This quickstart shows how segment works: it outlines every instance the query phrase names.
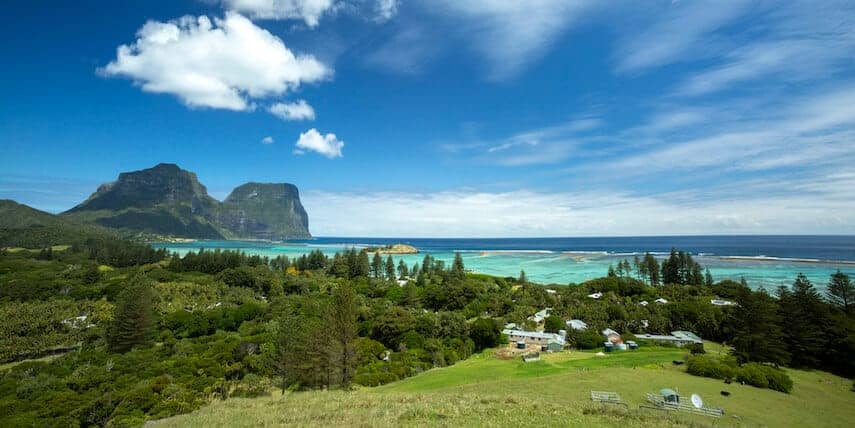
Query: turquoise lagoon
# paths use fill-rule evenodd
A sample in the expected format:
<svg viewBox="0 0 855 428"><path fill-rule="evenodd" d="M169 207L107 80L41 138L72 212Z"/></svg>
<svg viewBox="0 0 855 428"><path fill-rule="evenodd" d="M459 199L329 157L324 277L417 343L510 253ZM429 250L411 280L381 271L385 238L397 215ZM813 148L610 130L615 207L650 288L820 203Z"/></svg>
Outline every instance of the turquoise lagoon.
<svg viewBox="0 0 855 428"><path fill-rule="evenodd" d="M467 269L496 276L517 277L523 269L530 280L544 284L573 284L605 275L609 267L624 259L630 260L649 251L658 257L665 257L672 246L691 252L702 265L709 268L715 280L745 278L753 288L762 287L770 289L782 284L790 284L798 273L803 273L821 289L830 275L839 269L855 276L855 236L700 236L693 237L565 238L449 239L340 238L326 237L309 240L279 243L251 241L201 241L182 243L157 243L152 246L181 254L201 248L237 250L268 257L283 255L293 259L314 250L330 255L348 248L397 243L407 243L419 249L421 254L392 256L396 264L402 259L409 265L420 263L425 254L450 263L456 252L461 253Z"/></svg>

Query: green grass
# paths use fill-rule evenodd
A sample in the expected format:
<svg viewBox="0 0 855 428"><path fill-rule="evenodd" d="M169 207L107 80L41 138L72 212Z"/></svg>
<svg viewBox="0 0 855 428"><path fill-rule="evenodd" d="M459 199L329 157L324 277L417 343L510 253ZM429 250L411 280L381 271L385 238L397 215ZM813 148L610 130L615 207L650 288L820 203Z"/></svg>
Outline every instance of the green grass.
<svg viewBox="0 0 855 428"><path fill-rule="evenodd" d="M850 426L855 416L855 393L850 391L851 381L822 372L788 371L795 384L792 394L740 385L725 385L722 381L687 375L681 366L672 365L671 360L682 359L684 352L676 349L654 348L599 356L592 352L575 352L546 355L543 361L535 363L496 359L489 350L451 367L432 370L402 381L376 388L364 388L353 392L325 391L304 392L253 399L234 399L216 403L191 414L160 421L157 425L182 427L304 425L392 426L403 425L484 426L610 426L649 427L668 426ZM725 417L720 419L640 409L646 392L654 392L665 387L676 389L683 395L700 394L708 405L724 407ZM617 391L628 404L628 409L591 403L590 390ZM721 389L731 391L731 397L720 396ZM707 348L714 353L725 350Z"/></svg>

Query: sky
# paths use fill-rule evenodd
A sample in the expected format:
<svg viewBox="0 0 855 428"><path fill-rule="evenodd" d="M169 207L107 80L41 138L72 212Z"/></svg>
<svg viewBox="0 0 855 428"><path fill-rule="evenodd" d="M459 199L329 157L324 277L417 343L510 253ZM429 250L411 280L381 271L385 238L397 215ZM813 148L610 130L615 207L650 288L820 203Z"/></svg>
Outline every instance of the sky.
<svg viewBox="0 0 855 428"><path fill-rule="evenodd" d="M150 0L62 2L33 0L6 2L0 34L0 94L0 195L51 212L63 212L84 200L101 183L115 180L118 174L169 161L195 173L218 200L245 181L296 183L315 236L443 237L626 236L708 234L855 234L855 3L848 1L708 1L468 0Z"/></svg>

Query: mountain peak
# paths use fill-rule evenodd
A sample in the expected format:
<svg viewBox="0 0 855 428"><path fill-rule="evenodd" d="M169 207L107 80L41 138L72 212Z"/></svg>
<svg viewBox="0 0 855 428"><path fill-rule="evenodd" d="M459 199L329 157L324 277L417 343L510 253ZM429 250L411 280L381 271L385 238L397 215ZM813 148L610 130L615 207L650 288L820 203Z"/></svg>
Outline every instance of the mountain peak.
<svg viewBox="0 0 855 428"><path fill-rule="evenodd" d="M298 187L288 183L247 183L239 186L221 203L208 195L207 190L198 180L195 173L182 169L174 163L160 163L150 168L120 173L116 181L103 184L86 200L65 213L87 219L109 227L134 230L157 234L207 239L244 238L277 240L296 237L309 237L307 215L300 202Z"/></svg>

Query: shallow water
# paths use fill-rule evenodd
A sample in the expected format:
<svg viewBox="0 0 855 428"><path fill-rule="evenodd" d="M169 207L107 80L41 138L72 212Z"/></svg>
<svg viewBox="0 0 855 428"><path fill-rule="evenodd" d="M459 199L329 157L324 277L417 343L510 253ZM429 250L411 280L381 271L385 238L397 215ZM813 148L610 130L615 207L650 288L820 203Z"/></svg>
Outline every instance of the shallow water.
<svg viewBox="0 0 855 428"><path fill-rule="evenodd" d="M200 248L237 250L269 257L284 255L293 258L317 249L331 255L346 248L404 242L419 248L422 254L393 256L396 265L401 258L410 266L421 261L426 253L450 264L456 252L460 252L468 269L493 275L517 277L522 269L531 281L547 284L563 284L576 283L606 275L609 265L649 251L663 258L672 246L694 253L696 261L709 268L715 280L745 278L752 287L774 288L781 284L790 284L799 272L803 273L820 288L824 288L830 275L839 269L855 277L855 236L700 236L693 237L570 238L502 239L439 239L321 238L283 243L247 241L200 241L188 243L158 243L153 246L182 254ZM738 256L752 259L732 259Z"/></svg>

